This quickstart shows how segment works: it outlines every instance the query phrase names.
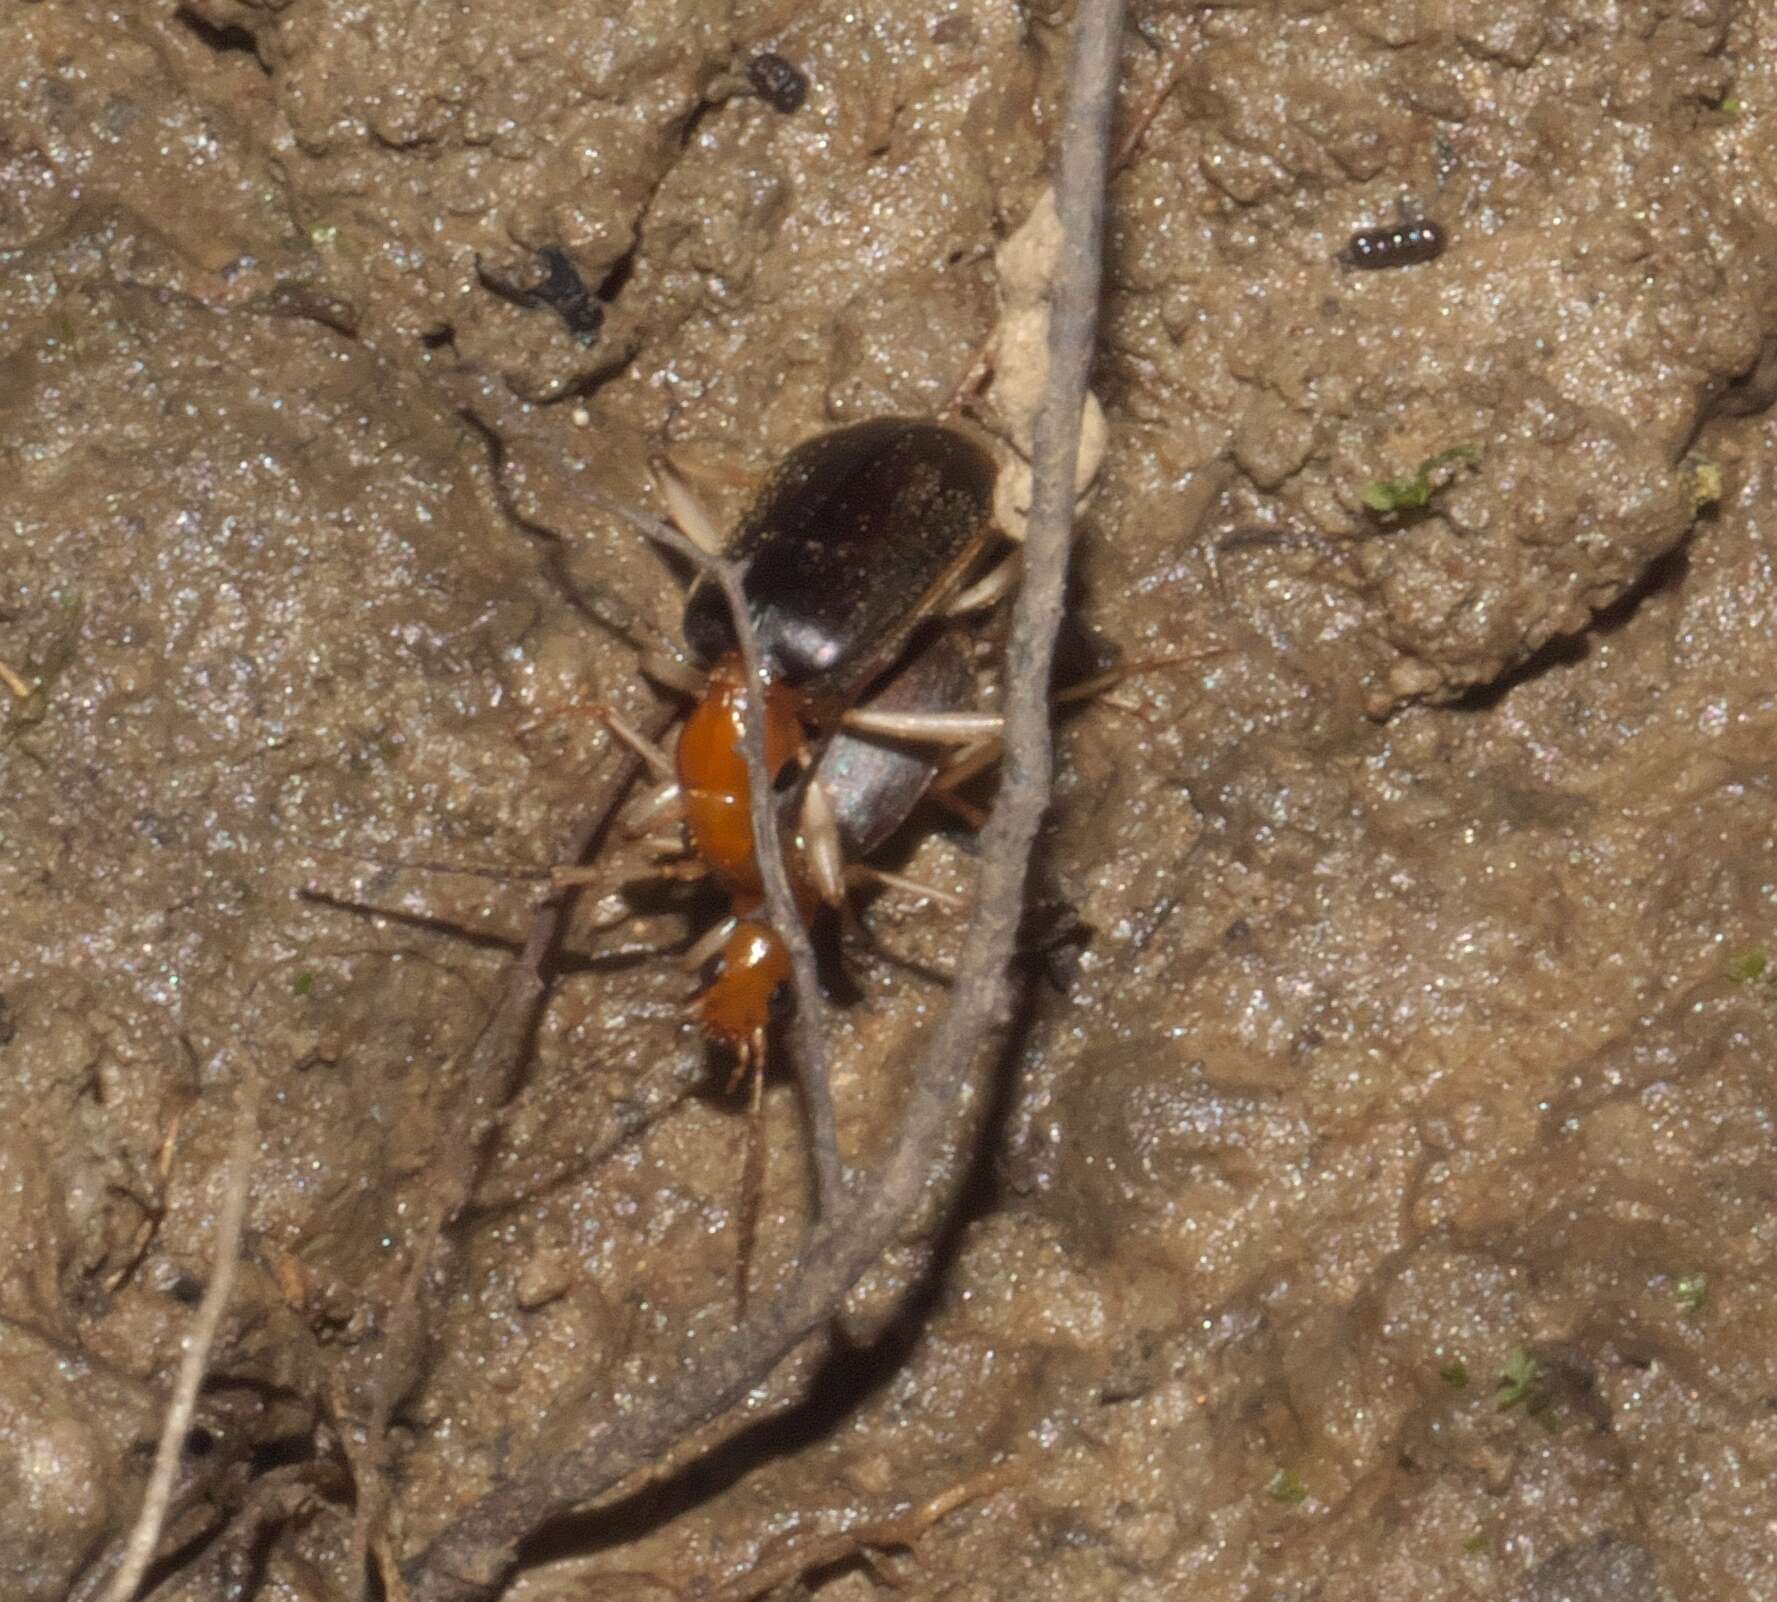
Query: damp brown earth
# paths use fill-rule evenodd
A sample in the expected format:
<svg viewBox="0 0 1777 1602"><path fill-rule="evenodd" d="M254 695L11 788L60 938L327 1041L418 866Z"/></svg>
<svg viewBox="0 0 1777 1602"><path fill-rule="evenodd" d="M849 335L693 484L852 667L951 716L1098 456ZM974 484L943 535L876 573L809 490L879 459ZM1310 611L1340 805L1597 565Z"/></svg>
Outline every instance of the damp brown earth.
<svg viewBox="0 0 1777 1602"><path fill-rule="evenodd" d="M1728 1599L1777 1597L1777 1108L1777 720L1777 200L1772 3L1642 7L1364 3L1136 9L1127 37L1099 367L1111 452L1082 524L1075 599L1089 656L1212 655L1147 671L1067 717L1038 893L1068 938L1033 964L979 1153L868 1281L847 1332L802 1353L620 1499L540 1534L513 1597L905 1596L941 1598ZM115 8L44 0L0 20L0 662L4 662L0 1075L0 1595L93 1596L138 1503L180 1346L210 1273L238 1088L263 1087L243 1264L176 1485L156 1597L352 1598L354 1522L385 1577L552 1444L587 1396L646 1400L662 1353L730 1330L746 1123L684 1016L678 956L699 915L675 894L620 895L641 859L613 838L569 919L535 1023L503 1065L486 1149L453 1147L469 1062L539 894L615 757L586 700L657 726L673 706L638 675L634 635L676 630L678 579L586 493L647 500L649 457L669 450L726 518L787 448L833 422L945 407L999 313L994 251L1042 192L1072 9L1004 1L363 8L327 0ZM958 951L949 913L888 893L841 946L851 997L832 1011L841 1137L868 1176ZM788 1269L808 1202L794 1090L768 1091L759 1294ZM400 1351L392 1315L441 1185L474 1187ZM1404 204L1448 237L1437 259L1360 272L1338 258ZM966 896L974 846L937 815L905 834L891 865ZM808 78L793 112L748 93L747 61L768 49Z"/></svg>

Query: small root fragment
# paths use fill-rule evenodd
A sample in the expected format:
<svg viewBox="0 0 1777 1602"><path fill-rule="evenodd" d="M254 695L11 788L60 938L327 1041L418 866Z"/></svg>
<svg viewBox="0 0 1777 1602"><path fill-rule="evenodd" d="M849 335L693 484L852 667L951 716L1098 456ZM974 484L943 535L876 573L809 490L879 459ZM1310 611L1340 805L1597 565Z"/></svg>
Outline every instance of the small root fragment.
<svg viewBox="0 0 1777 1602"><path fill-rule="evenodd" d="M709 1594L704 1602L748 1602L782 1584L810 1572L859 1555L870 1561L871 1554L892 1548L911 1550L920 1536L959 1506L997 1494L1021 1477L1014 1463L1001 1462L955 1483L910 1511L810 1539L792 1550L771 1557L734 1582Z"/></svg>

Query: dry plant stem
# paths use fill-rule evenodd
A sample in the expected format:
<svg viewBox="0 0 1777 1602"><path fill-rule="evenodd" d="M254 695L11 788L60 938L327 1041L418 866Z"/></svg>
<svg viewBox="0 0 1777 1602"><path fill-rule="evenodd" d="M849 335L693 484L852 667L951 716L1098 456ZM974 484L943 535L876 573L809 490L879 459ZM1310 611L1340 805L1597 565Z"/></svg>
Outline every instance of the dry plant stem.
<svg viewBox="0 0 1777 1602"><path fill-rule="evenodd" d="M743 751L749 778L751 823L768 916L791 959L795 1009L796 1070L807 1120L816 1182L819 1218L827 1221L838 1215L844 1199L845 1175L839 1152L826 1049L826 1010L821 997L813 949L795 902L784 864L774 791L765 758L766 674L756 631L742 586L741 572L734 564L707 552L671 525L615 500L594 493L595 504L633 525L647 538L678 553L721 587L752 690L744 706Z"/></svg>
<svg viewBox="0 0 1777 1602"><path fill-rule="evenodd" d="M420 1294L434 1266L445 1231L469 1201L478 1172L477 1152L507 1096L504 1080L544 990L543 961L559 929L571 892L553 891L538 902L524 946L511 963L504 992L470 1051L465 1074L467 1092L451 1128L441 1139L439 1150L452 1165L443 1173L403 1283L387 1318L387 1336L371 1389L371 1407L360 1449L350 1455L356 1484L351 1570L367 1593L367 1558L381 1521L387 1493L381 1466L392 1404L391 1366L402 1366L417 1346ZM567 846L566 859L580 861L609 822L642 764L627 752L609 772L585 818Z"/></svg>
<svg viewBox="0 0 1777 1602"><path fill-rule="evenodd" d="M216 1254L211 1277L186 1340L180 1368L168 1407L141 1509L126 1542L121 1561L102 1597L102 1602L131 1602L154 1556L212 1348L236 1278L252 1160L257 1143L259 1074L250 1059L238 1095L235 1129L216 1234Z"/></svg>
<svg viewBox="0 0 1777 1602"><path fill-rule="evenodd" d="M1027 862L1051 792L1048 686L1068 562L1080 415L1091 356L1100 273L1104 167L1123 11L1121 0L1084 0L1080 8L1057 200L1065 239L1053 297L1049 389L1037 422L1035 492L1026 547L1026 577L1015 607L1008 675L1006 778L985 837L982 888L950 1005L915 1072L905 1120L882 1172L841 1217L822 1221L780 1292L719 1343L703 1339L627 1408L605 1398L565 1414L550 1440L571 1440L467 1507L407 1570L413 1602L476 1602L493 1594L514 1565L516 1544L540 1525L595 1500L737 1403L807 1336L835 1316L846 1295L918 1207L929 1179L974 1125L961 1114L980 1077L970 1071L1010 1009L1008 968L1020 919Z"/></svg>

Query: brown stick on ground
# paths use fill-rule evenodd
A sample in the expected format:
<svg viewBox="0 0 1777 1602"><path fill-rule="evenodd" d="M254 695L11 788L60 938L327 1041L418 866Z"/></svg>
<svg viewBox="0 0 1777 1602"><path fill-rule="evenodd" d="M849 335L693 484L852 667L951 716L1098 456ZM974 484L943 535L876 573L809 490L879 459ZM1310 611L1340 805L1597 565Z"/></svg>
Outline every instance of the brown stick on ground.
<svg viewBox="0 0 1777 1602"><path fill-rule="evenodd" d="M1006 777L984 839L983 883L951 1003L916 1071L904 1123L882 1172L840 1218L822 1220L781 1292L723 1340L682 1350L652 1386L628 1393L629 1407L602 1397L565 1410L542 1456L464 1510L405 1570L414 1602L475 1602L491 1595L515 1566L518 1542L548 1521L592 1502L738 1402L805 1338L833 1317L850 1290L921 1202L928 1173L940 1167L970 1121L959 1116L980 1082L973 1069L992 1030L1005 1023L1011 1000L1008 966L1020 918L1027 863L1050 793L1051 754L1047 693L1068 562L1080 415L1092 349L1100 275L1105 158L1123 11L1121 0L1089 0L1080 7L1057 199L1065 240L1055 287L1049 389L1036 428L1036 487L1009 656Z"/></svg>
<svg viewBox="0 0 1777 1602"><path fill-rule="evenodd" d="M258 1125L259 1072L251 1058L238 1088L235 1129L216 1230L215 1259L209 1281L186 1341L178 1375L169 1403L142 1505L101 1602L131 1602L154 1557L211 1351L234 1285Z"/></svg>

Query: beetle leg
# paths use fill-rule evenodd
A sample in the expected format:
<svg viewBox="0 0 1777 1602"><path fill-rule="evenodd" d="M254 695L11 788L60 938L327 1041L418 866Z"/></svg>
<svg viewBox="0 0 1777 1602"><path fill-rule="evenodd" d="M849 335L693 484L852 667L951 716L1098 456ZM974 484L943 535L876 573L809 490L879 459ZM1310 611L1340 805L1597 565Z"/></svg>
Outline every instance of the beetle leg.
<svg viewBox="0 0 1777 1602"><path fill-rule="evenodd" d="M923 882L866 864L852 864L843 871L846 884L872 883L936 901L954 911L965 911L968 904L966 898Z"/></svg>
<svg viewBox="0 0 1777 1602"><path fill-rule="evenodd" d="M549 872L552 889L562 889L609 883L613 876L609 864L560 865ZM693 880L708 877L708 866L696 858L681 861L655 862L646 874L638 876L644 880ZM685 849L681 841L662 837L650 844L682 853Z"/></svg>
<svg viewBox="0 0 1777 1602"><path fill-rule="evenodd" d="M989 816L986 811L956 795L953 790L934 781L926 796L932 803L948 811L976 834L986 827Z"/></svg>
<svg viewBox="0 0 1777 1602"><path fill-rule="evenodd" d="M1003 719L992 713L884 712L866 707L847 713L841 724L851 732L932 744L951 744L961 747L953 759L935 775L926 794L978 829L986 820L980 810L959 799L953 791L1001 760ZM1209 647L1197 651L1143 659L1105 671L1052 696L1052 706L1104 696L1104 691L1128 678L1162 667L1184 664L1224 654L1226 647Z"/></svg>
<svg viewBox="0 0 1777 1602"><path fill-rule="evenodd" d="M847 711L840 723L851 732L928 744L965 746L983 742L997 742L1005 724L1001 714L982 712L902 712L879 710L866 705ZM1105 689L1129 677L1160 667L1190 662L1226 653L1223 646L1198 651L1142 660L1098 674L1053 696L1052 703L1058 705L1099 696Z"/></svg>
<svg viewBox="0 0 1777 1602"><path fill-rule="evenodd" d="M799 832L809 874L818 895L829 906L838 906L843 903L846 891L846 873L840 836L830 797L817 778L811 781L805 790L799 823Z"/></svg>
<svg viewBox="0 0 1777 1602"><path fill-rule="evenodd" d="M1014 550L998 563L983 577L954 596L945 609L947 614L952 616L985 609L1011 590L1022 573L1022 551Z"/></svg>
<svg viewBox="0 0 1777 1602"><path fill-rule="evenodd" d="M669 756L627 722L611 707L604 703L583 702L556 708L523 725L519 732L529 733L560 717L575 713L592 717L604 724L617 739L637 755L663 783L676 783L676 767Z"/></svg>
<svg viewBox="0 0 1777 1602"><path fill-rule="evenodd" d="M677 777L675 763L661 749L626 722L610 707L601 705L590 710L610 729L613 735L636 754L662 782L676 785Z"/></svg>
<svg viewBox="0 0 1777 1602"><path fill-rule="evenodd" d="M658 821L670 822L683 816L683 800L679 784L675 781L659 786L635 805L626 824L625 835L632 839L640 836L643 829Z"/></svg>
<svg viewBox="0 0 1777 1602"><path fill-rule="evenodd" d="M737 1045L737 1061L728 1078L725 1088L731 1094L750 1078L748 1093L749 1112L757 1117L761 1109L766 1051L765 1031L761 1028L754 1031Z"/></svg>
<svg viewBox="0 0 1777 1602"><path fill-rule="evenodd" d="M980 712L904 712L886 711L865 706L851 709L841 719L842 726L852 732L926 744L965 746L997 737L1003 732L1004 720L1000 714Z"/></svg>
<svg viewBox="0 0 1777 1602"><path fill-rule="evenodd" d="M992 358L996 340L994 332L990 332L977 346L966 369L953 390L940 415L961 413L982 387L992 370Z"/></svg>
<svg viewBox="0 0 1777 1602"><path fill-rule="evenodd" d="M1133 662L1127 662L1092 676L1055 693L1050 704L1059 706L1093 698L1127 679L1161 668L1187 664L1227 654L1227 646L1215 646L1194 651L1140 659Z"/></svg>
<svg viewBox="0 0 1777 1602"><path fill-rule="evenodd" d="M962 749L933 778L926 792L927 799L950 811L978 833L988 820L985 811L957 795L956 790L998 762L1002 754L1002 742L995 739Z"/></svg>
<svg viewBox="0 0 1777 1602"><path fill-rule="evenodd" d="M1119 134L1116 147L1109 160L1108 170L1113 176L1121 172L1138 152L1155 117L1184 76L1184 67L1175 63L1162 67L1154 87L1139 106Z"/></svg>
<svg viewBox="0 0 1777 1602"><path fill-rule="evenodd" d="M934 777L929 793L940 796L947 792L953 791L996 764L1002 755L1002 742L995 738L964 749Z"/></svg>
<svg viewBox="0 0 1777 1602"><path fill-rule="evenodd" d="M694 972L701 968L708 960L721 950L738 923L739 919L731 914L719 922L693 945L683 956L682 964L686 970Z"/></svg>
<svg viewBox="0 0 1777 1602"><path fill-rule="evenodd" d="M656 485L673 522L699 549L712 556L721 556L725 543L713 520L684 477L664 457L657 457L651 463Z"/></svg>
<svg viewBox="0 0 1777 1602"><path fill-rule="evenodd" d="M703 671L679 655L657 648L650 648L640 653L639 666L642 673L656 683L670 690L693 697L701 696L707 676Z"/></svg>

